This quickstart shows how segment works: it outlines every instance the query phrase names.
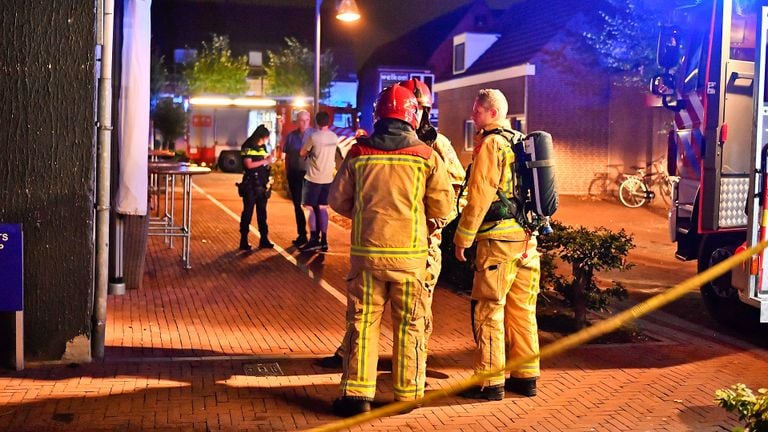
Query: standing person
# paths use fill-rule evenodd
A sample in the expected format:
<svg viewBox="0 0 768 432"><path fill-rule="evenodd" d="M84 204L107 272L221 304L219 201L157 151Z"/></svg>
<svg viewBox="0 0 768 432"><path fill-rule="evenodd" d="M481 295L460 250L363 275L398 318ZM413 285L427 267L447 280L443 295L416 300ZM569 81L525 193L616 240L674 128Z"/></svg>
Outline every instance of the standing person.
<svg viewBox="0 0 768 432"><path fill-rule="evenodd" d="M477 242L475 272L471 297L473 334L476 344L474 368L476 374L502 369L509 359L536 355L535 359L510 372L511 376L505 380L506 372L501 372L485 380L481 386L473 387L459 394L468 398L492 400L503 400L505 389L528 397L536 395L536 381L540 374L538 337L536 317L536 301L539 290L540 256L536 249L536 239L513 218L505 219L498 210L500 203L500 194L508 198L513 197L516 180L513 164L514 154L507 138L522 139L522 133L513 130L506 117L508 108L507 100L501 91L494 89L479 90L473 106L472 118L479 131L475 139L473 162L467 185L467 203L462 212L454 238L456 259L465 262L464 249ZM505 335L509 348L505 353Z"/></svg>
<svg viewBox="0 0 768 432"><path fill-rule="evenodd" d="M456 153L447 137L437 132L430 122L429 117L433 101L428 86L416 78L398 83L413 92L418 101L421 119L416 133L420 140L432 147L443 162L454 190L457 193L465 177L465 171ZM425 340L428 341L434 328L431 305L434 297L434 290L441 271L442 258L440 246L442 239L442 228L453 220L457 215L456 206L452 206L448 218L444 220L431 219L426 222L429 230L428 241L428 253L426 265L426 277L424 281L426 301L428 305L425 335ZM341 368L345 348L343 342L333 355L319 360L317 364L322 367L329 368ZM356 135L356 139L364 134Z"/></svg>
<svg viewBox="0 0 768 432"><path fill-rule="evenodd" d="M301 246L307 242L306 218L301 204L303 184L307 169L306 160L299 155L305 140L310 135L312 131L309 127L310 123L310 115L307 111L303 110L297 113L297 129L291 132L287 135L282 148L282 155L285 161L285 170L291 199L293 203L298 237L292 241L294 246Z"/></svg>
<svg viewBox="0 0 768 432"><path fill-rule="evenodd" d="M246 251L251 249L248 239L249 227L253 215L254 205L256 209L257 222L260 236L259 248L273 248L273 244L268 240L267 210L267 202L270 194L269 187L269 179L271 168L272 157L267 150L266 146L271 132L263 125L259 125L242 145L241 154L244 170L242 182L238 184L239 193L243 200L243 209L240 222L240 244L239 249Z"/></svg>
<svg viewBox="0 0 768 432"><path fill-rule="evenodd" d="M338 136L329 129L330 117L327 112L319 112L316 116L316 124L320 129L312 133L305 142L300 152L300 157L307 159L307 172L304 179L302 204L308 212L308 219L311 235L309 242L298 248L304 252L316 251L320 249L325 253L328 249L327 237L328 219L328 193L334 177L335 163L334 159L338 141Z"/></svg>
<svg viewBox="0 0 768 432"><path fill-rule="evenodd" d="M396 84L380 92L376 102L374 131L370 138L360 138L348 153L331 187L330 206L341 215L352 219L350 268L347 296L347 328L341 385L341 397L334 402L333 409L338 416L350 416L369 411L375 394L381 319L386 302L390 301L394 333L392 378L396 401L414 400L423 396L426 373L425 329L427 313L423 294L427 252L427 219L447 217L450 212L453 194L443 163L434 151L418 139L414 130L418 124L418 105L412 91Z"/></svg>

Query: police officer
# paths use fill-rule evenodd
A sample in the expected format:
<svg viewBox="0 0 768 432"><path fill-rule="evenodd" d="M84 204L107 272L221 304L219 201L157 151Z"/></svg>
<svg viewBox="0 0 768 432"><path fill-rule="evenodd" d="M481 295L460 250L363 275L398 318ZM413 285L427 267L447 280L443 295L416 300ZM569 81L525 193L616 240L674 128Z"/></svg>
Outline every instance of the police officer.
<svg viewBox="0 0 768 432"><path fill-rule="evenodd" d="M536 302L539 289L540 263L534 236L505 212L496 211L502 201L500 195L511 198L515 192L514 154L508 139L522 139L522 133L512 130L506 117L508 106L505 96L497 89L479 90L473 106L472 118L479 131L475 141L472 166L467 184L467 203L463 211L454 237L455 254L458 261L466 261L464 250L476 242L477 248L473 286L471 295L473 332L476 343L474 367L476 375L496 370L503 370L478 386L461 393L464 397L489 400L502 400L506 390L530 397L536 395L536 380L540 374L538 338L536 316ZM535 358L510 372L510 377L505 380L504 366L509 359L531 356ZM501 129L512 137L489 132ZM509 348L505 350L505 336Z"/></svg>
<svg viewBox="0 0 768 432"><path fill-rule="evenodd" d="M252 219L254 207L255 206L260 239L259 248L273 248L273 244L268 240L267 210L267 202L271 192L269 180L272 158L266 147L270 133L264 125L260 125L242 145L241 154L244 170L242 182L238 184L239 193L243 200L243 209L240 222L240 244L239 249L245 251L250 250L251 246L248 242L249 225Z"/></svg>
<svg viewBox="0 0 768 432"><path fill-rule="evenodd" d="M352 219L350 268L347 296L347 328L341 385L342 397L333 403L334 412L341 416L349 416L368 411L375 396L379 339L382 314L387 301L391 301L394 340L393 349L393 386L396 400L414 400L423 397L426 372L425 328L427 316L423 282L425 274L427 254L427 219L446 218L451 211L453 192L442 161L431 148L419 140L414 130L419 124L418 102L410 90L396 84L380 92L376 102L374 132L369 138L362 138L351 148L334 180L329 197L330 206L341 215Z"/></svg>

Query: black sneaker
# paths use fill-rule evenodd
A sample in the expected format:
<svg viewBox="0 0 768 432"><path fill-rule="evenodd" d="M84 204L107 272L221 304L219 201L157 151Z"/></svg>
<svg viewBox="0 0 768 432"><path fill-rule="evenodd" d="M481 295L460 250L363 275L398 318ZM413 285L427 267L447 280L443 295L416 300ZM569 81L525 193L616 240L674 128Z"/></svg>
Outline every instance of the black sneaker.
<svg viewBox="0 0 768 432"><path fill-rule="evenodd" d="M266 237L262 237L259 243L259 248L265 248L270 249L274 247L274 244L269 241Z"/></svg>
<svg viewBox="0 0 768 432"><path fill-rule="evenodd" d="M504 399L504 385L496 385L494 386L487 386L483 387L477 386L473 386L466 390L459 393L459 396L472 399L484 399L490 401L498 401Z"/></svg>
<svg viewBox="0 0 768 432"><path fill-rule="evenodd" d="M536 382L537 378L520 378L510 377L505 380L505 389L509 391L523 396L530 397L535 396L537 393Z"/></svg>
<svg viewBox="0 0 768 432"><path fill-rule="evenodd" d="M316 364L323 368L334 369L341 369L343 365L343 357L337 354L327 357L321 358L323 359L318 360Z"/></svg>
<svg viewBox="0 0 768 432"><path fill-rule="evenodd" d="M249 251L253 248L252 247L250 244L246 243L241 243L239 247L239 250L242 251Z"/></svg>
<svg viewBox="0 0 768 432"><path fill-rule="evenodd" d="M308 243L307 243L303 246L299 247L299 250L303 252L313 252L321 249L321 245L319 241L315 239L310 239Z"/></svg>
<svg viewBox="0 0 768 432"><path fill-rule="evenodd" d="M351 417L355 415L371 411L370 401L363 399L356 399L345 396L334 401L332 407L333 413L341 417Z"/></svg>
<svg viewBox="0 0 768 432"><path fill-rule="evenodd" d="M321 246L320 250L323 252L328 252L328 243L326 242L321 242Z"/></svg>
<svg viewBox="0 0 768 432"><path fill-rule="evenodd" d="M297 247L298 247L307 243L308 241L307 237L305 235L303 236L301 235L292 241L292 243L293 245Z"/></svg>

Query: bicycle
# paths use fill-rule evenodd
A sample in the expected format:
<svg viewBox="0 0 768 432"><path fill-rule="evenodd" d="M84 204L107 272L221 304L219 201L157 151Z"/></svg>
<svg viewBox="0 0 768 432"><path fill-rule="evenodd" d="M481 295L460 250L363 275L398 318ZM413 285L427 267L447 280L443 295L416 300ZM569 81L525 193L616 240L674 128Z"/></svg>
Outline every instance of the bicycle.
<svg viewBox="0 0 768 432"><path fill-rule="evenodd" d="M609 171L595 173L593 178L588 186L587 195L590 199L606 199L615 195L620 185L623 178L623 175L620 169L623 166L619 164L610 164L605 166L616 173L608 172Z"/></svg>
<svg viewBox="0 0 768 432"><path fill-rule="evenodd" d="M619 200L625 206L631 208L636 208L650 202L656 197L656 193L651 189L656 185L658 188L662 199L666 205L670 205L672 194L673 186L680 178L676 176L669 176L667 172L662 168L661 160L653 161L651 167L655 168L655 172L646 174L645 169L640 167L633 167L638 171L634 174L625 174L624 178L619 187Z"/></svg>

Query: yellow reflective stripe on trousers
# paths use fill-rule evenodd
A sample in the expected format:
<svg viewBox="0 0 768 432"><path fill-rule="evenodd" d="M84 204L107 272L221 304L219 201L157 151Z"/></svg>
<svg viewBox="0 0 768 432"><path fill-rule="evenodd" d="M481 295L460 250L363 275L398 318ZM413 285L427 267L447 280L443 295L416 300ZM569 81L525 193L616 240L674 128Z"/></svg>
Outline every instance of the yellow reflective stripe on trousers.
<svg viewBox="0 0 768 432"><path fill-rule="evenodd" d="M361 274L363 298L361 328L358 345L360 347L358 355L358 364L357 379L352 382L367 383L371 381L367 374L367 365L369 334L369 329L371 325L371 317L373 298L373 280L371 272L363 270Z"/></svg>
<svg viewBox="0 0 768 432"><path fill-rule="evenodd" d="M376 381L366 381L364 382L360 381L348 380L345 384L346 389L350 389L369 393L373 390L375 390L376 385Z"/></svg>
<svg viewBox="0 0 768 432"><path fill-rule="evenodd" d="M406 387L405 381L406 361L407 357L405 354L405 350L407 349L408 329L411 301L412 281L406 278L403 282L403 292L401 313L400 320L400 328L398 329L399 339L398 361L399 367L399 382L397 383L400 388Z"/></svg>
<svg viewBox="0 0 768 432"><path fill-rule="evenodd" d="M391 248L369 247L353 245L350 248L350 252L352 256L373 257L383 257L406 258L418 258L427 256L428 250L427 248Z"/></svg>

